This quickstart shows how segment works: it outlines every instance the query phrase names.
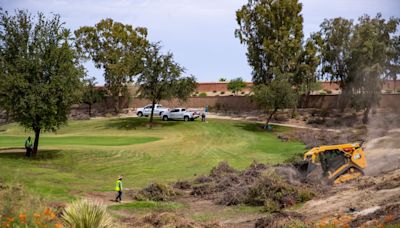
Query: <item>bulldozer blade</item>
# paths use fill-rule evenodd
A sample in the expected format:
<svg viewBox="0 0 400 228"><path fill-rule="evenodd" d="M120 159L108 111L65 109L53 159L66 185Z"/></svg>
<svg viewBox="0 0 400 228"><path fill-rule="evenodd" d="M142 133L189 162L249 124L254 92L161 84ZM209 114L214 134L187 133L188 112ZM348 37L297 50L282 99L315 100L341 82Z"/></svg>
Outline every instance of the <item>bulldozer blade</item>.
<svg viewBox="0 0 400 228"><path fill-rule="evenodd" d="M310 173L317 167L314 163L304 160L302 161L300 161L293 164L294 166L298 171L301 175L301 176L305 178Z"/></svg>

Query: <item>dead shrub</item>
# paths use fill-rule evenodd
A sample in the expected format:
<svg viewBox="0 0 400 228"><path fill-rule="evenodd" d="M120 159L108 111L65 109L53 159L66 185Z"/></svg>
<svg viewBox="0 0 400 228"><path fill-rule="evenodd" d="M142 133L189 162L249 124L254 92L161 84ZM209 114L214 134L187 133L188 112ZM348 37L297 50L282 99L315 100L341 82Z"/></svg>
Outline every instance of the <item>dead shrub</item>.
<svg viewBox="0 0 400 228"><path fill-rule="evenodd" d="M255 226L256 228L275 227L282 227L297 228L308 227L310 226L301 221L305 219L299 214L291 212L292 213L286 212L278 212L280 213L276 213L270 214L265 217L261 218L256 221Z"/></svg>
<svg viewBox="0 0 400 228"><path fill-rule="evenodd" d="M202 175L202 176L197 177L194 181L195 184L199 184L211 182L212 180L212 178Z"/></svg>
<svg viewBox="0 0 400 228"><path fill-rule="evenodd" d="M238 171L236 170L230 166L229 165L226 161L222 161L224 162L220 162L216 167L213 167L210 173L210 177L218 177L222 176L226 174L232 173L236 173Z"/></svg>
<svg viewBox="0 0 400 228"><path fill-rule="evenodd" d="M138 200L143 200L162 201L166 201L170 199L172 197L176 195L176 194L168 185L157 183L153 183L139 191L137 195L134 197Z"/></svg>
<svg viewBox="0 0 400 228"><path fill-rule="evenodd" d="M190 194L195 196L199 196L202 197L210 194L213 193L213 189L211 185L212 184L203 184L201 185L193 186Z"/></svg>
<svg viewBox="0 0 400 228"><path fill-rule="evenodd" d="M190 189L191 187L191 183L190 185L189 181L177 181L174 185L173 187L177 189L186 190Z"/></svg>

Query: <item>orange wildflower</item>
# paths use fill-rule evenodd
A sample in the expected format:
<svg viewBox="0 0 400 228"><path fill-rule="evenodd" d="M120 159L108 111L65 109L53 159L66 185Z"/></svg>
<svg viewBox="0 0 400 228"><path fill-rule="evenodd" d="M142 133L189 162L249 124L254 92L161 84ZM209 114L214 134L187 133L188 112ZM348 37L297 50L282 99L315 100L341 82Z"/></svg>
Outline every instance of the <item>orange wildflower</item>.
<svg viewBox="0 0 400 228"><path fill-rule="evenodd" d="M37 213L34 213L34 215L35 219L39 219L41 215Z"/></svg>
<svg viewBox="0 0 400 228"><path fill-rule="evenodd" d="M14 220L14 218L10 217L6 220L8 220L8 222L13 222Z"/></svg>
<svg viewBox="0 0 400 228"><path fill-rule="evenodd" d="M22 222L20 223L25 223L26 221L26 214L22 213L19 214L19 220Z"/></svg>
<svg viewBox="0 0 400 228"><path fill-rule="evenodd" d="M394 220L394 216L392 215L387 215L386 217L385 215L384 222L384 223L388 223Z"/></svg>
<svg viewBox="0 0 400 228"><path fill-rule="evenodd" d="M56 214L52 212L50 214L50 218L53 219L56 217Z"/></svg>
<svg viewBox="0 0 400 228"><path fill-rule="evenodd" d="M63 225L59 223L57 223L56 225L55 223L55 228L63 228Z"/></svg>
<svg viewBox="0 0 400 228"><path fill-rule="evenodd" d="M52 213L52 212L50 208L46 208L43 213L43 214L47 215L51 215L49 214Z"/></svg>

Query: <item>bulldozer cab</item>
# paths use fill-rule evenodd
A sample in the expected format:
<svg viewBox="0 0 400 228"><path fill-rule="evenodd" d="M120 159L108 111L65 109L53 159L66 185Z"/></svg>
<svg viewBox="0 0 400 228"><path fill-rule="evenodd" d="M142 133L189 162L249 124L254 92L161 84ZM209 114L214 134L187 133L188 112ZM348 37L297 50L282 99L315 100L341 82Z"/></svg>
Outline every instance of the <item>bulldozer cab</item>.
<svg viewBox="0 0 400 228"><path fill-rule="evenodd" d="M324 176L326 176L330 173L334 172L342 166L347 163L348 163L348 159L345 155L345 153L339 150L326 150L318 155L321 166Z"/></svg>

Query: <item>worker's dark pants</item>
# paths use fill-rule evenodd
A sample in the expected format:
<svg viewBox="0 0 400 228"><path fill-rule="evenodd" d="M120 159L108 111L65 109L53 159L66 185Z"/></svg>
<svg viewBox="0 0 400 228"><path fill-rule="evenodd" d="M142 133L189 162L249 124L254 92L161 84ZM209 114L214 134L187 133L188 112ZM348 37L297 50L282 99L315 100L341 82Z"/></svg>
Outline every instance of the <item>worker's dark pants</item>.
<svg viewBox="0 0 400 228"><path fill-rule="evenodd" d="M122 191L118 191L116 199L116 201L121 201L122 199Z"/></svg>
<svg viewBox="0 0 400 228"><path fill-rule="evenodd" d="M26 157L30 157L32 153L32 148L28 147L25 147L26 151Z"/></svg>

